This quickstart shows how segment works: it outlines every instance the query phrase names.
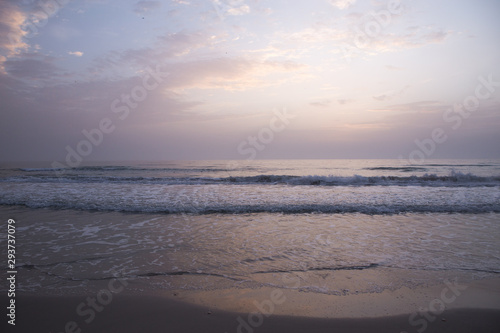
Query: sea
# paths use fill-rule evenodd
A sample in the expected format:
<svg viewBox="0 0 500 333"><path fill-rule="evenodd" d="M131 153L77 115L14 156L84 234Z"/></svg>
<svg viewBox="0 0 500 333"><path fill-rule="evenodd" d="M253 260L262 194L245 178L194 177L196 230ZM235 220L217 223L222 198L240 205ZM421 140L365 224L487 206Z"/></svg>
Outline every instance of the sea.
<svg viewBox="0 0 500 333"><path fill-rule="evenodd" d="M297 289L306 292L338 295L379 292L389 289L433 284L448 279L473 280L499 277L500 270L500 160L428 160L419 164L411 164L404 160L327 160L182 161L93 163L73 168L49 168L50 164L0 165L0 215L7 231L7 219L15 219L17 287L19 292L35 294L68 294L91 290L96 282L117 278L126 279L131 292L167 292L177 290L213 290L268 287ZM7 258L7 238L0 239L1 256ZM290 276L302 282L290 284Z"/></svg>

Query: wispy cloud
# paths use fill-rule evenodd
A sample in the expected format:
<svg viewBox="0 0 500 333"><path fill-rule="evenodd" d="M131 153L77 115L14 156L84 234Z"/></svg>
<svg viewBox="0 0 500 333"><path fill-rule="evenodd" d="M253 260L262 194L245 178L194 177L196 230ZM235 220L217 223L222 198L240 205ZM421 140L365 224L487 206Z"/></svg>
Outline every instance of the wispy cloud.
<svg viewBox="0 0 500 333"><path fill-rule="evenodd" d="M21 29L27 18L26 14L15 5L9 2L4 3L2 3L2 7L0 11L0 72L4 72L4 67L3 65L7 58L16 54L21 51L28 50L28 45L23 39L27 32Z"/></svg>
<svg viewBox="0 0 500 333"><path fill-rule="evenodd" d="M395 71L400 71L404 69L404 68L396 66L391 65L387 65L384 67L388 70Z"/></svg>
<svg viewBox="0 0 500 333"><path fill-rule="evenodd" d="M228 9L227 13L230 15L236 16L243 15L250 13L250 8L249 6L245 4L238 7L233 7L229 9Z"/></svg>
<svg viewBox="0 0 500 333"><path fill-rule="evenodd" d="M12 77L23 81L30 85L39 86L43 86L49 84L56 84L70 77L71 75L60 68L56 65L57 61L57 58L49 56L45 56L34 53L25 53L18 57L9 59L4 62L4 66L6 73Z"/></svg>
<svg viewBox="0 0 500 333"><path fill-rule="evenodd" d="M402 112L406 112L421 113L419 112L429 113L442 112L448 106L444 104L440 101L434 100L425 100L421 101L399 104L394 104L381 108L377 108L371 109L368 111L377 112L391 112L395 111Z"/></svg>
<svg viewBox="0 0 500 333"><path fill-rule="evenodd" d="M364 49L369 52L381 53L384 52L396 52L405 49L415 48L431 44L438 44L444 42L447 38L453 34L453 31L443 31L439 28L427 27L422 27L421 29L409 31L403 34L390 33L382 34L378 37L371 40L369 45Z"/></svg>
<svg viewBox="0 0 500 333"><path fill-rule="evenodd" d="M400 96L404 94L410 87L411 86L407 85L402 88L403 89L398 90L394 90L388 91L384 93L373 96L372 95L373 99L374 99L378 101L387 101Z"/></svg>
<svg viewBox="0 0 500 333"><path fill-rule="evenodd" d="M130 75L130 69L136 70L140 70L148 66L155 66L159 63L164 64L174 61L180 61L185 62L190 60L191 53L198 49L205 48L209 48L220 40L224 38L224 35L218 36L211 35L206 31L195 31L191 32L183 31L171 33L157 37L156 44L150 47L124 50L120 52L116 51L111 51L99 57L94 58L88 71L94 78L99 77L104 77L111 74L118 77L126 75ZM122 71L125 67L129 70Z"/></svg>
<svg viewBox="0 0 500 333"><path fill-rule="evenodd" d="M337 102L341 105L349 104L349 103L353 102L352 100L348 99L338 99Z"/></svg>
<svg viewBox="0 0 500 333"><path fill-rule="evenodd" d="M327 107L331 104L331 100L327 99L324 100L316 101L309 103L311 106L320 107Z"/></svg>
<svg viewBox="0 0 500 333"><path fill-rule="evenodd" d="M352 5L357 1L355 0L329 0L329 3L341 10L349 8Z"/></svg>
<svg viewBox="0 0 500 333"><path fill-rule="evenodd" d="M165 47L164 56L171 57L183 56L191 52L196 49L207 46L209 46L217 42L222 36L211 35L206 32L196 31L198 32L190 32L182 31L178 32L169 34L159 37L159 40L161 44L160 47Z"/></svg>
<svg viewBox="0 0 500 333"><path fill-rule="evenodd" d="M73 55L79 57L83 56L84 53L80 51L72 51L68 52L68 54Z"/></svg>
<svg viewBox="0 0 500 333"><path fill-rule="evenodd" d="M217 58L215 59L199 60L191 62L177 64L171 67L172 78L169 83L170 89L177 91L183 91L187 89L220 89L230 91L241 91L257 87L275 86L279 84L279 80L270 81L265 79L269 75L275 75L297 72L305 67L299 63L270 61L260 61L256 59L236 58ZM283 79L283 83L288 81Z"/></svg>

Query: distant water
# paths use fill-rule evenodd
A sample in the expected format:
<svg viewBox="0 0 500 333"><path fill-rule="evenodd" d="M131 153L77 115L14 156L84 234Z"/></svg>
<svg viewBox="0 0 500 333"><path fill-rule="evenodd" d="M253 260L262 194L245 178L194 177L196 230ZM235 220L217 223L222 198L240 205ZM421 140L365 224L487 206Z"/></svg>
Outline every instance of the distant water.
<svg viewBox="0 0 500 333"><path fill-rule="evenodd" d="M155 213L189 213L193 214L271 212L294 213L335 213L358 212L370 214L379 214L409 212L444 212L477 213L500 212L500 160L432 160L422 165L410 165L398 160L276 160L272 161L219 161L110 164L87 166L70 169L32 168L4 168L0 170L0 205L23 205L27 207Z"/></svg>
<svg viewBox="0 0 500 333"><path fill-rule="evenodd" d="M91 287L93 283L119 276L135 282L128 287L140 290L186 290L268 286L331 294L346 294L342 278L354 283L358 292L377 292L384 289L430 283L447 278L473 279L499 276L500 265L500 160L433 160L421 165L409 165L397 160L276 160L272 161L214 161L102 164L69 169L50 169L42 165L4 166L0 169L0 212L3 218L16 218L18 287L20 291L51 294ZM292 275L301 280L300 286L288 286L284 275ZM6 247L2 238L0 253L6 258Z"/></svg>

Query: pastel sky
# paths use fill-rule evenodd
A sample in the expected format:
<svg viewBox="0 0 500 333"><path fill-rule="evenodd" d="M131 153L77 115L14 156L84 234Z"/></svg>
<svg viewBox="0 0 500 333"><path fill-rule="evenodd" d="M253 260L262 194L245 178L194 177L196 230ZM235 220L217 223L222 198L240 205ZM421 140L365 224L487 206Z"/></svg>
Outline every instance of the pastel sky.
<svg viewBox="0 0 500 333"><path fill-rule="evenodd" d="M148 1L126 0L69 0L25 1L1 0L0 5L0 160L5 161L59 161L64 164L69 154L78 154L81 160L153 160L287 158L465 158L500 158L500 0L323 0L301 1L267 0L192 0Z"/></svg>

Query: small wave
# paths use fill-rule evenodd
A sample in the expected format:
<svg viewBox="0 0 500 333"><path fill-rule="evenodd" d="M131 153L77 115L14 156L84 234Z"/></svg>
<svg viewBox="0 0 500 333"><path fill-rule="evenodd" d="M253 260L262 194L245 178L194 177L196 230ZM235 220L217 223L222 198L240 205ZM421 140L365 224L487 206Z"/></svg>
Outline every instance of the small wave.
<svg viewBox="0 0 500 333"><path fill-rule="evenodd" d="M362 270L379 267L380 265L376 263L372 263L364 265L345 266L325 267L313 267L302 269L279 270L275 270L259 271L252 273L255 274L264 274L287 273L301 272L318 271L328 271L351 270Z"/></svg>
<svg viewBox="0 0 500 333"><path fill-rule="evenodd" d="M65 170L65 168L17 168L19 169L14 169L18 171L29 172L33 172L48 171L46 172L55 171L53 172L58 171Z"/></svg>
<svg viewBox="0 0 500 333"><path fill-rule="evenodd" d="M69 261L65 261L49 263L37 264L25 263L21 263L16 265L16 268L21 268L29 270L34 269L38 269L44 267L52 267L63 264L67 265L70 264L86 262L92 262L94 261L106 259L105 257L99 256L97 257L93 257L77 259Z"/></svg>
<svg viewBox="0 0 500 333"><path fill-rule="evenodd" d="M78 174L61 176L14 176L0 179L0 182L16 182L49 183L55 182L62 183L116 183L139 184L184 185L231 184L241 185L262 184L282 184L294 186L306 185L315 186L422 186L455 187L500 186L500 176L488 177L479 176L469 173L453 172L446 176L441 176L434 174L426 174L419 176L414 175L410 176L363 176L359 175L347 176L324 176L314 175L302 176L280 175L233 176L227 177L146 177L142 176L134 177L79 175Z"/></svg>
<svg viewBox="0 0 500 333"><path fill-rule="evenodd" d="M439 176L435 174L426 174L422 176L417 176L413 175L404 177L400 176L364 176L356 175L348 177L334 176L318 176L314 175L308 176L265 175L252 176L246 177L229 177L222 180L232 183L236 183L249 184L254 183L263 184L267 183L272 184L305 185L338 186L434 186L496 186L500 185L500 176L494 177L483 177L474 175L469 173L465 174L457 172L453 172L447 176Z"/></svg>
<svg viewBox="0 0 500 333"><path fill-rule="evenodd" d="M364 170L381 171L399 171L406 172L423 171L427 171L427 168L421 167L372 167L368 168L364 168Z"/></svg>
<svg viewBox="0 0 500 333"><path fill-rule="evenodd" d="M425 166L440 167L493 167L498 165L490 164L425 164Z"/></svg>
<svg viewBox="0 0 500 333"><path fill-rule="evenodd" d="M0 205L11 206L24 206L30 208L47 208L59 210L103 211L112 212L110 211L129 213L197 215L222 214L241 214L264 213L297 214L314 214L318 213L329 214L339 214L358 213L372 215L398 214L413 213L456 213L471 214L500 213L500 203L490 204L451 205L447 204L436 205L422 204L402 204L388 205L366 204L341 204L337 205L331 204L304 204L244 205L208 206L201 207L175 206L168 207L148 206L118 205L108 206L96 204L90 205L86 205L75 203L63 202L53 203L11 202L0 201Z"/></svg>
<svg viewBox="0 0 500 333"><path fill-rule="evenodd" d="M57 172L63 175L69 172L73 173L77 173L80 171L98 171L102 172L119 171L134 171L165 172L201 172L199 173L208 172L223 172L229 170L227 169L219 168L207 166L208 167L163 167L159 168L153 167L144 167L122 166L82 166L72 168L68 167L66 168L19 168L14 170L25 172Z"/></svg>

